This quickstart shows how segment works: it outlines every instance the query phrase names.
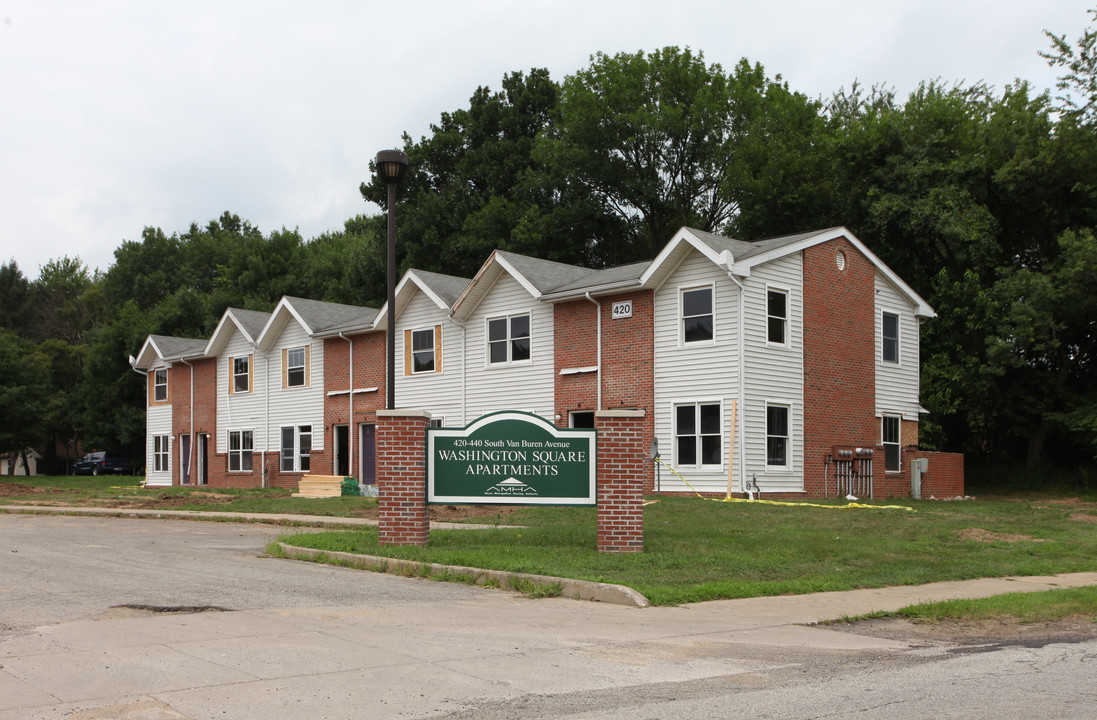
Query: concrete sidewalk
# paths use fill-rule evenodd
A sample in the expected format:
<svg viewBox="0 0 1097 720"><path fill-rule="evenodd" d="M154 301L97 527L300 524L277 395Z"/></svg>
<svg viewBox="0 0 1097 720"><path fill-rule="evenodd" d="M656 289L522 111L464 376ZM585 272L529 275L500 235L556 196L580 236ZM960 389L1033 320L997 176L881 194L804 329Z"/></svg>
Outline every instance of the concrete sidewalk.
<svg viewBox="0 0 1097 720"><path fill-rule="evenodd" d="M487 704L517 702L532 696L586 692L624 692L640 686L738 677L753 684L814 662L830 666L841 653L881 658L928 651L911 645L803 623L878 610L891 610L922 601L1095 584L1097 572L1057 576L943 583L926 586L709 602L677 607L634 608L561 599L532 600L486 589L474 599L410 605L259 610L87 621L48 626L5 643L0 652L0 717L28 719L157 718L292 718L431 717Z"/></svg>

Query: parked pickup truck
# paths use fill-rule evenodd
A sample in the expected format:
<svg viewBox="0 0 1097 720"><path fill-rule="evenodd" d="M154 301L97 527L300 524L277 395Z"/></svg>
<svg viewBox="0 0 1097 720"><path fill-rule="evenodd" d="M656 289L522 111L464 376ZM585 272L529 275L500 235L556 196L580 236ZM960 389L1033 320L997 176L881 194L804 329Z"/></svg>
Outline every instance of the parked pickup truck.
<svg viewBox="0 0 1097 720"><path fill-rule="evenodd" d="M107 452L96 452L84 455L81 459L73 464L72 470L74 475L90 475L97 476L103 474L127 474L131 468L128 459L119 452Z"/></svg>

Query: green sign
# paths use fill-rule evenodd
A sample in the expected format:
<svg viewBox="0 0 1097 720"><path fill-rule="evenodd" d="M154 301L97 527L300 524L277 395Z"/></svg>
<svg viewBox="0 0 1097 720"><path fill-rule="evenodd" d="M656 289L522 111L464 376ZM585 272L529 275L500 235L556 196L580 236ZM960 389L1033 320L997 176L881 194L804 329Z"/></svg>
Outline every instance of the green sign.
<svg viewBox="0 0 1097 720"><path fill-rule="evenodd" d="M592 429L562 429L533 414L505 411L485 415L463 429L449 428L431 428L427 430L427 464L428 502L436 504L495 504L596 505L596 431Z"/></svg>

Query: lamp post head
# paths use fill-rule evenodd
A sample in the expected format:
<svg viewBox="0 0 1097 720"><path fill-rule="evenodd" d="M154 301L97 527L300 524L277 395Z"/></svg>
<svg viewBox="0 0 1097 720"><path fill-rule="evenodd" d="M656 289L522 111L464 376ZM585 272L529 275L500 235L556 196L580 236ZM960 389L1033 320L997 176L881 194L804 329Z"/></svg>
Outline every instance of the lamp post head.
<svg viewBox="0 0 1097 720"><path fill-rule="evenodd" d="M377 153L375 161L376 168L379 178L386 183L399 183L404 176L408 163L407 154L399 150L383 150Z"/></svg>

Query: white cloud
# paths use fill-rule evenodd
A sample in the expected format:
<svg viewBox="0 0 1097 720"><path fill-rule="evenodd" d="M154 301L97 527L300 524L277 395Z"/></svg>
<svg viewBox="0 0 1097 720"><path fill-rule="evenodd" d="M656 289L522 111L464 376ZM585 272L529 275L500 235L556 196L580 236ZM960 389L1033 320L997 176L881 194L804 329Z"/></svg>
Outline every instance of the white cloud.
<svg viewBox="0 0 1097 720"><path fill-rule="evenodd" d="M418 139L443 112L462 107L479 84L497 88L504 73L546 66L556 81L588 64L590 55L688 45L729 70L744 55L811 97L826 96L858 78L865 86L883 82L904 94L926 79L986 81L999 87L1019 76L1049 88L1055 76L1036 52L1047 48L1043 28L1076 37L1088 21L1086 1L968 0L883 3L858 0L823 4L798 0L756 6L712 0L522 3L487 0L459 3L437 1L393 3L190 2L172 5L125 0L106 2L19 0L0 3L0 260L15 259L30 278L48 259L77 254L93 267L108 268L114 248L149 225L179 233L231 210L268 232L286 225L311 238L362 212L371 212L356 190L377 150L398 145L403 131Z"/></svg>

